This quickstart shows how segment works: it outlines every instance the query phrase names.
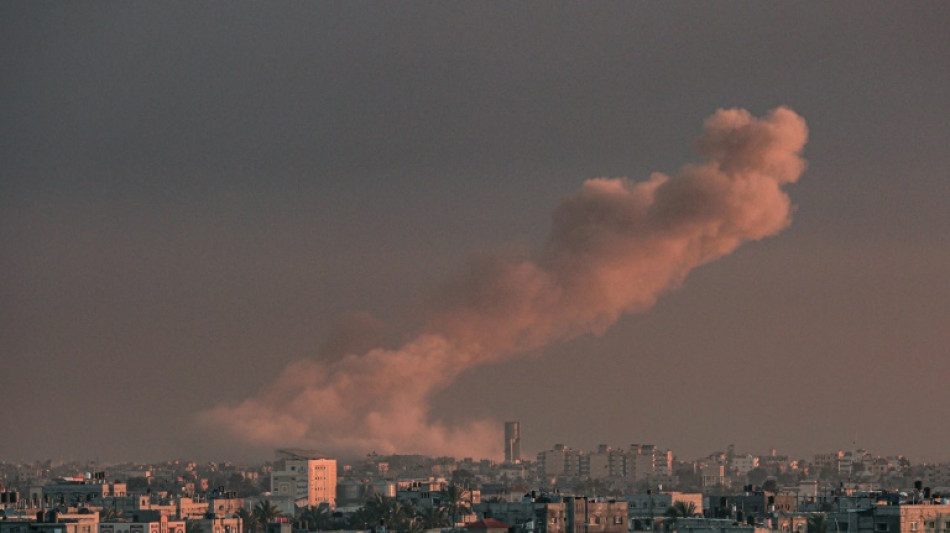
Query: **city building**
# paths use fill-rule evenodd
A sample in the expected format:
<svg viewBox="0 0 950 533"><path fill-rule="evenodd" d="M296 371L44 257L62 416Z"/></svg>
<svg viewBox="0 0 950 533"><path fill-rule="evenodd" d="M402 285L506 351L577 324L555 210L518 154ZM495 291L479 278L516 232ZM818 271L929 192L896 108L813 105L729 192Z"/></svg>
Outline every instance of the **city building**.
<svg viewBox="0 0 950 533"><path fill-rule="evenodd" d="M632 444L627 452L625 463L625 477L631 481L656 480L664 480L670 478L673 472L673 454L671 450L662 451L653 444Z"/></svg>
<svg viewBox="0 0 950 533"><path fill-rule="evenodd" d="M929 502L925 504L912 504L876 505L866 509L840 513L829 513L829 530L852 533L950 533L950 504Z"/></svg>
<svg viewBox="0 0 950 533"><path fill-rule="evenodd" d="M580 476L580 469L581 465L580 456L580 452L569 447L563 444L555 444L552 449L544 451L538 453L538 471L542 478L551 479L561 477L575 478Z"/></svg>
<svg viewBox="0 0 950 533"><path fill-rule="evenodd" d="M505 448L505 463L521 463L520 444L520 423L516 421L505 422L504 428Z"/></svg>
<svg viewBox="0 0 950 533"><path fill-rule="evenodd" d="M627 505L626 501L605 500L582 497L560 497L555 495L545 494L525 497L521 502L489 502L475 506L476 513L484 520L494 519L510 525L510 531L541 533L627 533Z"/></svg>
<svg viewBox="0 0 950 533"><path fill-rule="evenodd" d="M619 478L623 477L626 465L626 460L625 455L622 450L615 450L605 444L600 444L597 451L586 456L586 466L583 470L585 475L592 479Z"/></svg>
<svg viewBox="0 0 950 533"><path fill-rule="evenodd" d="M202 518L188 521L189 524L194 524L197 530L203 533L243 533L243 523L241 518L233 516L229 517L222 517L216 516L212 518Z"/></svg>
<svg viewBox="0 0 950 533"><path fill-rule="evenodd" d="M271 493L278 498L292 498L298 507L327 504L331 507L336 507L337 461L315 451L295 449L284 449L277 452L278 461L271 474Z"/></svg>
<svg viewBox="0 0 950 533"><path fill-rule="evenodd" d="M594 499L583 497L565 497L564 501L566 505L567 516L566 533L626 533L628 528L627 502L623 501Z"/></svg>
<svg viewBox="0 0 950 533"><path fill-rule="evenodd" d="M3 518L0 522L0 533L97 533L97 526L100 514L92 511L87 514L71 513L65 513L50 509L45 511L38 510L33 518L12 518L4 512Z"/></svg>
<svg viewBox="0 0 950 533"><path fill-rule="evenodd" d="M213 492L208 499L209 501L208 512L214 515L215 518L222 518L235 515L239 509L243 508L245 503L244 499L238 497L236 492L224 490L224 487L220 487Z"/></svg>
<svg viewBox="0 0 950 533"><path fill-rule="evenodd" d="M429 479L431 480L416 480L399 483L395 496L398 501L423 511L448 505L454 499L463 504L470 507L481 502L481 491L455 486L451 486L443 480ZM450 517L462 519L462 517Z"/></svg>
<svg viewBox="0 0 950 533"><path fill-rule="evenodd" d="M629 520L635 529L651 529L654 520L665 516L671 507L679 502L687 506L692 505L694 514L703 515L703 494L699 493L669 492L660 492L656 493L651 490L646 493L629 495L627 499Z"/></svg>
<svg viewBox="0 0 950 533"><path fill-rule="evenodd" d="M702 480L702 487L712 487L723 486L725 483L725 468L723 464L715 463L710 463L702 466L700 471Z"/></svg>
<svg viewBox="0 0 950 533"><path fill-rule="evenodd" d="M487 518L466 524L465 529L472 533L507 533L511 526L508 524L492 518Z"/></svg>
<svg viewBox="0 0 950 533"><path fill-rule="evenodd" d="M776 533L770 528L746 524L727 519L688 518L686 519L679 519L667 526L665 530L670 533Z"/></svg>
<svg viewBox="0 0 950 533"><path fill-rule="evenodd" d="M126 484L106 482L104 473L98 472L75 477L60 478L39 487L31 487L29 499L33 505L55 505L59 504L72 506L90 504L100 505L108 497L126 497Z"/></svg>
<svg viewBox="0 0 950 533"><path fill-rule="evenodd" d="M759 458L750 454L746 454L742 455L737 455L732 458L732 469L740 475L744 476L749 474L753 470L758 467L760 463Z"/></svg>
<svg viewBox="0 0 950 533"><path fill-rule="evenodd" d="M144 519L134 516L132 521L122 522L100 522L98 525L98 533L185 533L185 521L181 520L170 520L164 516L159 517L151 517Z"/></svg>

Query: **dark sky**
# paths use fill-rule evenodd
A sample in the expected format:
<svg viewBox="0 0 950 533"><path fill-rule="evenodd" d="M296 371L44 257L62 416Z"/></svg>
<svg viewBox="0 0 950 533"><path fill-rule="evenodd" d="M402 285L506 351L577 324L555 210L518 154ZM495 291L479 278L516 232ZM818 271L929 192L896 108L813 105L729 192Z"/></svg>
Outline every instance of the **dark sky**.
<svg viewBox="0 0 950 533"><path fill-rule="evenodd" d="M637 181L699 159L692 147L705 118L720 108L742 107L757 115L786 104L809 122L808 170L789 192L798 209L788 230L701 268L646 313L627 316L601 336L585 336L515 360L470 370L434 399L433 418L457 425L476 419L521 420L524 449L533 452L560 441L576 447L654 442L687 459L734 443L740 451L805 454L857 447L919 459L949 459L941 415L950 401L950 240L950 3L498 3L2 2L0 12L0 391L5 406L0 458L147 459L248 454L240 442L221 443L196 426L195 413L252 396L295 360L329 358L340 318L369 312L386 342L397 342L417 328L431 290L459 270L473 252L536 248L548 235L553 207L588 178L625 176Z"/></svg>

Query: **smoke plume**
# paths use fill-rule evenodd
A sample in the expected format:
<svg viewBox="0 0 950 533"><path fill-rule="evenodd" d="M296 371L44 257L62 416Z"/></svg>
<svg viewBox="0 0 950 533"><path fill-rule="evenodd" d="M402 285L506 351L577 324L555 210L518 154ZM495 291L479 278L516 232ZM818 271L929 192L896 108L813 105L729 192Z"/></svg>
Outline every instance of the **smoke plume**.
<svg viewBox="0 0 950 533"><path fill-rule="evenodd" d="M806 166L800 154L808 136L804 120L788 108L779 107L759 119L740 109L720 110L706 120L697 147L706 162L684 166L674 177L654 172L645 182L603 178L591 179L555 208L550 240L531 257L481 257L470 262L462 274L437 292L429 318L417 335L397 349L378 348L324 360L302 360L289 365L275 381L238 405L221 405L200 414L201 419L252 444L313 446L327 451L442 454L487 457L496 455L498 424L492 420L453 425L429 419L429 402L433 395L451 385L460 373L475 366L504 360L549 344L586 334L603 332L623 314L647 310L663 292L677 287L692 269L730 253L741 244L778 233L790 223L791 202L782 187L797 180Z"/></svg>

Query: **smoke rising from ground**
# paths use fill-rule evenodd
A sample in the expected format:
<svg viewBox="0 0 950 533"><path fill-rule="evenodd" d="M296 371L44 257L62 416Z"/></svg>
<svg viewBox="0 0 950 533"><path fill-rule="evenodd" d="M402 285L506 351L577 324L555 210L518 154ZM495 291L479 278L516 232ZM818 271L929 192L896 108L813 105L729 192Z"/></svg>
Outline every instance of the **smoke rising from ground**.
<svg viewBox="0 0 950 533"><path fill-rule="evenodd" d="M720 110L706 120L696 147L707 161L684 166L674 177L656 173L639 183L622 178L592 178L555 208L550 240L532 257L482 257L472 260L462 274L437 292L430 317L420 333L397 349L373 349L323 361L303 360L290 364L275 381L238 405L220 405L199 415L200 420L252 444L264 446L308 446L334 452L424 453L442 455L490 457L498 454L499 423L493 420L450 424L429 419L429 400L447 387L464 371L475 366L504 360L558 341L604 331L623 314L647 310L663 292L677 287L692 269L729 253L743 243L778 233L790 223L791 203L782 187L797 180L806 166L800 155L808 136L804 120L788 108L780 107L758 119L741 109Z"/></svg>

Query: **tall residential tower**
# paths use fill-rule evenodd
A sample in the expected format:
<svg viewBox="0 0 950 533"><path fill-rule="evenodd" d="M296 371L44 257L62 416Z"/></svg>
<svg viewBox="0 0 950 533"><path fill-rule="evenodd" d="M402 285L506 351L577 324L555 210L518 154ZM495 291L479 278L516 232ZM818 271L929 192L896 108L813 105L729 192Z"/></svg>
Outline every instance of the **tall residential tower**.
<svg viewBox="0 0 950 533"><path fill-rule="evenodd" d="M520 423L516 421L505 422L505 463L521 463L520 450Z"/></svg>

